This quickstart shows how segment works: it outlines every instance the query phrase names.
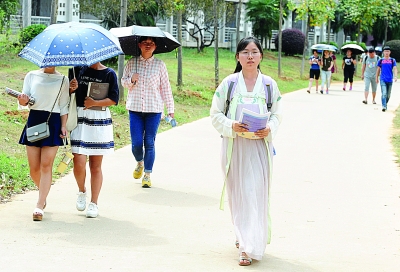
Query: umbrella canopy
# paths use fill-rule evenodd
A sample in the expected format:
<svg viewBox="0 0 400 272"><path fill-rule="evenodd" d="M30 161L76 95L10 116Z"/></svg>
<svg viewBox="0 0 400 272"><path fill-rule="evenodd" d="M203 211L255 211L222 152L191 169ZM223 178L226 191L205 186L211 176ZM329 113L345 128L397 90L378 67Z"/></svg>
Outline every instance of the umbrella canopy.
<svg viewBox="0 0 400 272"><path fill-rule="evenodd" d="M322 44L316 44L312 46L311 47L312 50L316 50L320 52L326 50L330 51L335 52L338 50L337 47L333 46L334 45Z"/></svg>
<svg viewBox="0 0 400 272"><path fill-rule="evenodd" d="M357 55L364 53L364 49L360 46L356 44L347 44L345 45L340 49L345 53L349 48L352 52L352 54Z"/></svg>
<svg viewBox="0 0 400 272"><path fill-rule="evenodd" d="M140 50L138 46L139 41L140 37L144 36L151 37L155 37L157 46L154 52L154 54L164 53L169 52L175 49L181 45L170 33L162 31L160 28L156 27L141 26L133 25L134 26L115 28L110 29L110 32L118 38L120 42L123 51L125 55L129 55L136 56L140 55Z"/></svg>
<svg viewBox="0 0 400 272"><path fill-rule="evenodd" d="M48 26L45 30L30 41L22 50L18 55L34 63L40 67L57 66L70 66L91 65L98 62L115 56L123 53L118 39L107 30L99 25L88 23L68 22L70 23L55 24Z"/></svg>

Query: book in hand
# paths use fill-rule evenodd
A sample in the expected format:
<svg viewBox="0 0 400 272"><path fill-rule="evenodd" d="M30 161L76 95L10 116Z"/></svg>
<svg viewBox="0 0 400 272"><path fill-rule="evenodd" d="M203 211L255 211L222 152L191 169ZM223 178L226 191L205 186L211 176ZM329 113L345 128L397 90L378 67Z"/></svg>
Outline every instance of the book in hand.
<svg viewBox="0 0 400 272"><path fill-rule="evenodd" d="M109 83L105 83L89 82L87 96L90 97L95 100L100 100L104 99L108 97ZM105 106L94 106L89 108L89 109L94 110L98 110L105 111L107 107Z"/></svg>
<svg viewBox="0 0 400 272"><path fill-rule="evenodd" d="M238 133L239 136L251 139L257 139L261 138L257 136L253 133L255 132L262 129L266 128L271 113L270 112L264 113L263 114L257 113L247 109L243 108L239 119L239 122L247 125L248 132L244 132Z"/></svg>

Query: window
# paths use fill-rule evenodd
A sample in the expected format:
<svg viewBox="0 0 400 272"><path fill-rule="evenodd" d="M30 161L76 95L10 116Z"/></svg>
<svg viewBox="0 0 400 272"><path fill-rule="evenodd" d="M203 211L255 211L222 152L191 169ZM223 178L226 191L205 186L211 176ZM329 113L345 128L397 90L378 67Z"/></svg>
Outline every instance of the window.
<svg viewBox="0 0 400 272"><path fill-rule="evenodd" d="M63 7L65 7L65 3L63 3Z"/></svg>
<svg viewBox="0 0 400 272"><path fill-rule="evenodd" d="M61 12L60 10L59 15L62 15L62 11Z"/></svg>
<svg viewBox="0 0 400 272"><path fill-rule="evenodd" d="M65 15L65 11L63 11L63 15Z"/></svg>
<svg viewBox="0 0 400 272"><path fill-rule="evenodd" d="M60 7L62 7L62 3L60 3Z"/></svg>
<svg viewBox="0 0 400 272"><path fill-rule="evenodd" d="M73 4L73 8L75 8L75 4Z"/></svg>

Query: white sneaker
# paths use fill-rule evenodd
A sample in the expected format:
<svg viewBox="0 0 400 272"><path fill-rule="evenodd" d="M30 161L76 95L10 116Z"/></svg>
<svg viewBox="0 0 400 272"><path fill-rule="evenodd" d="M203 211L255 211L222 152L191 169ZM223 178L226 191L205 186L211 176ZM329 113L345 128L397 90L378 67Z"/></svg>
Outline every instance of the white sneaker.
<svg viewBox="0 0 400 272"><path fill-rule="evenodd" d="M84 211L86 207L86 191L85 193L81 192L78 192L78 199L77 197L76 207L78 211Z"/></svg>
<svg viewBox="0 0 400 272"><path fill-rule="evenodd" d="M95 203L91 202L90 202L88 206L88 208L86 212L86 217L89 218L96 218L98 215L98 207Z"/></svg>

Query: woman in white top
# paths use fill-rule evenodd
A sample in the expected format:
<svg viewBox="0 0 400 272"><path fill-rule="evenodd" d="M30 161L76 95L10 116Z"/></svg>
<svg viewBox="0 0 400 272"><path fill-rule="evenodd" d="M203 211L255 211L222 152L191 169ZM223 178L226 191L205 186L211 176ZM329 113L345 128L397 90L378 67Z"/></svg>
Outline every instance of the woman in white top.
<svg viewBox="0 0 400 272"><path fill-rule="evenodd" d="M69 91L69 83L68 78L56 71L55 67L49 67L38 70L29 72L25 77L23 87L23 93L18 97L19 105L28 106L30 96L35 99L34 105L29 106L30 110L27 122L20 138L19 143L26 146L27 154L30 170L30 175L35 184L39 189L39 198L33 213L33 221L41 221L44 213L43 210L46 205L46 199L49 192L52 181L52 166L59 146L63 146L63 140L66 136L67 131L65 127L68 115ZM49 124L50 136L44 139L34 142L29 142L27 138L26 131L27 127L31 127L43 123L47 121L50 114Z"/></svg>
<svg viewBox="0 0 400 272"><path fill-rule="evenodd" d="M253 259L262 260L266 245L270 240L269 201L269 191L271 179L272 155L273 151L272 138L276 133L281 121L281 97L276 81L262 74L259 69L259 64L263 56L263 51L260 43L255 37L249 37L241 40L238 45L236 52L237 66L234 74L225 78L217 89L215 93L210 111L213 126L223 136L222 147L222 169L226 178L226 186L234 229L236 237L236 246L239 250L239 265L250 265ZM265 128L254 132L255 139L240 137L244 132L248 132L246 126L238 121L242 109L246 108L259 113L266 113L268 109L266 102L267 93L264 85L269 85L272 89L272 105L270 119ZM228 87L233 80L236 84L228 112L225 116Z"/></svg>

